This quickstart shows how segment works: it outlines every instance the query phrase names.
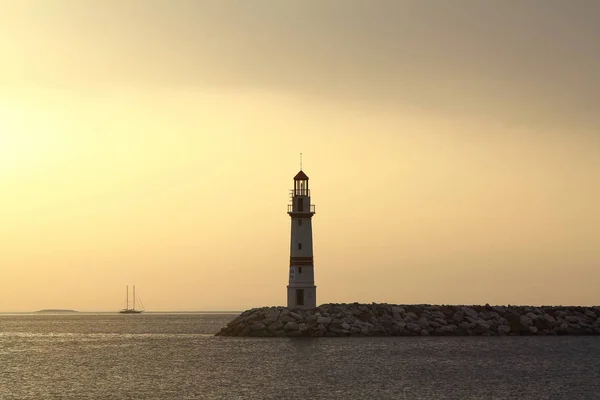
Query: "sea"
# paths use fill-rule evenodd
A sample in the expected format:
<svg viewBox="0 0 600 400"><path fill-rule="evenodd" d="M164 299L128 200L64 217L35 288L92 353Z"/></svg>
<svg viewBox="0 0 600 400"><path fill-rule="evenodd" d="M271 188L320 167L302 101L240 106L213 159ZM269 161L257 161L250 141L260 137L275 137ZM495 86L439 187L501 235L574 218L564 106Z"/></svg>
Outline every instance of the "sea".
<svg viewBox="0 0 600 400"><path fill-rule="evenodd" d="M600 337L448 337L300 338L248 338L214 337L215 333L237 315L225 313L148 313L124 316L116 313L82 313L63 315L29 314L0 314L0 399L329 399L428 399L522 399L600 399Z"/></svg>

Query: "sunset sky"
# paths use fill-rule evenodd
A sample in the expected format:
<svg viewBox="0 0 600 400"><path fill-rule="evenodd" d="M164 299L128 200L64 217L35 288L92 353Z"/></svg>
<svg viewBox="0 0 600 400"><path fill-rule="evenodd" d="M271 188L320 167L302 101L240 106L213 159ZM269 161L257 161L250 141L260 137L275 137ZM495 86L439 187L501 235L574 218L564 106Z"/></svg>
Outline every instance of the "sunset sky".
<svg viewBox="0 0 600 400"><path fill-rule="evenodd" d="M472 304L600 304L600 2L593 0L412 1L312 0L179 0L0 1L0 311L31 311L43 308L68 308L86 311L119 309L123 306L125 286L135 284L147 310L238 310L265 305L285 305L288 274L290 221L285 208L302 151L317 213L313 220L317 302L365 302Z"/></svg>

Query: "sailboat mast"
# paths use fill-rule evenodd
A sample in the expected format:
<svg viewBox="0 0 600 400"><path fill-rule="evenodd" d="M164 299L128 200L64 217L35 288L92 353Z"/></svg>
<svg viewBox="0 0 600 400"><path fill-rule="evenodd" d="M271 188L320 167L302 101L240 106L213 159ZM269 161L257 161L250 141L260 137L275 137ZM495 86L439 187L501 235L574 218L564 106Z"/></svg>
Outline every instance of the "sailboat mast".
<svg viewBox="0 0 600 400"><path fill-rule="evenodd" d="M129 307L128 291L128 286L126 286L126 309L130 308Z"/></svg>
<svg viewBox="0 0 600 400"><path fill-rule="evenodd" d="M135 292L135 285L133 285L133 310L135 310L135 303L136 299Z"/></svg>

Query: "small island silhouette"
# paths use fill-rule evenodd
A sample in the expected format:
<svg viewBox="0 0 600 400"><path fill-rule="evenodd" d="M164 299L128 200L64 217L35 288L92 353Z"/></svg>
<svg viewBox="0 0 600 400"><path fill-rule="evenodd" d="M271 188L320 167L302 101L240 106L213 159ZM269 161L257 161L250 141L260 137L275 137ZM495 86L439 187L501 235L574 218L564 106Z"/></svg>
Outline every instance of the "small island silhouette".
<svg viewBox="0 0 600 400"><path fill-rule="evenodd" d="M41 309L43 310L34 311L34 313L77 313L79 312L75 310L65 309Z"/></svg>

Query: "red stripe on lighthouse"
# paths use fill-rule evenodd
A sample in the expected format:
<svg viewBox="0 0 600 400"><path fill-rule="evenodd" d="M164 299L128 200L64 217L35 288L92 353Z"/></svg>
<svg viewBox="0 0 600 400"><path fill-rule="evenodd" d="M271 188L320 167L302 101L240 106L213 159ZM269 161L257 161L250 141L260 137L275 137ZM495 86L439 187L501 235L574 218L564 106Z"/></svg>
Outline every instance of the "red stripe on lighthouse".
<svg viewBox="0 0 600 400"><path fill-rule="evenodd" d="M290 257L290 265L313 265L314 262L313 257Z"/></svg>

